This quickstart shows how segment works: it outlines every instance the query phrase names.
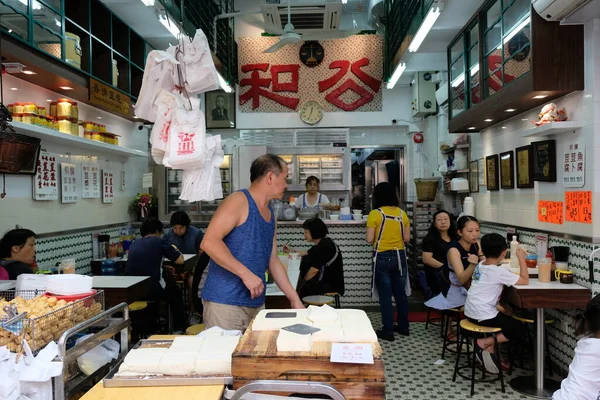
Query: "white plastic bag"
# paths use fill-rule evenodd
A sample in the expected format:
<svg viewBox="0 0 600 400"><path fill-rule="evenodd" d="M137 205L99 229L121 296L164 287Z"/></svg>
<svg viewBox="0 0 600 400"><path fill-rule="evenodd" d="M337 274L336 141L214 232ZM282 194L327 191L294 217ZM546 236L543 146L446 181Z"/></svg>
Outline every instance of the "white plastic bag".
<svg viewBox="0 0 600 400"><path fill-rule="evenodd" d="M54 342L50 342L45 348L41 350L35 358L30 366L21 373L20 378L20 387L21 395L32 400L53 400L53 395L52 378L58 376L62 373L63 366L63 362L59 362L53 361L58 354L58 345Z"/></svg>
<svg viewBox="0 0 600 400"><path fill-rule="evenodd" d="M92 374L100 368L118 357L120 348L119 343L112 339L108 339L102 343L81 356L77 358L78 365L81 371L88 376ZM92 335L87 335L77 339L76 344L80 343Z"/></svg>

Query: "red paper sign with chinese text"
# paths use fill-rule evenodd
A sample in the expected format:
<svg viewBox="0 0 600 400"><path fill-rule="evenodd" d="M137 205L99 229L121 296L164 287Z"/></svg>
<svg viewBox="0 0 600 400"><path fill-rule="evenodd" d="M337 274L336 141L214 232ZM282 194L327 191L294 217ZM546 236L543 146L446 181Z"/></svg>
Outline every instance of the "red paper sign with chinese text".
<svg viewBox="0 0 600 400"><path fill-rule="evenodd" d="M592 222L592 191L579 191L577 192L565 192L566 214L566 220L572 222L577 222L591 224Z"/></svg>
<svg viewBox="0 0 600 400"><path fill-rule="evenodd" d="M538 221L543 222L557 224L563 224L564 220L564 202L557 202L540 200L538 203Z"/></svg>

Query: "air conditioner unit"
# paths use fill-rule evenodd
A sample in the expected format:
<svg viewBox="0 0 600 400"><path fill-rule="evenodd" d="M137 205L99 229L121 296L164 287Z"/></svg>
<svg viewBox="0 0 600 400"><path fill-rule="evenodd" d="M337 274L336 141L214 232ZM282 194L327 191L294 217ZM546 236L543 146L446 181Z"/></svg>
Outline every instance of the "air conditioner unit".
<svg viewBox="0 0 600 400"><path fill-rule="evenodd" d="M533 7L541 17L548 21L561 21L585 5L591 2L591 0L532 0Z"/></svg>
<svg viewBox="0 0 600 400"><path fill-rule="evenodd" d="M339 28L342 11L342 2L336 2L334 3L322 0L297 0L292 3L290 9L290 19L295 31L299 33L308 33L318 31L325 31L338 30ZM287 3L283 4L261 4L261 8L265 23L265 31L271 33L281 33L287 22L288 14L288 10Z"/></svg>

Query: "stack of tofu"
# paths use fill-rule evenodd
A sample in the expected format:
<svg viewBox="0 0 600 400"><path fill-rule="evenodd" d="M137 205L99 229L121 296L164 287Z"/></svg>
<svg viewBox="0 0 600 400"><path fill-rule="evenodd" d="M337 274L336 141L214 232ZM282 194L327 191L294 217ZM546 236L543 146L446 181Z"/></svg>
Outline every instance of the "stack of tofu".
<svg viewBox="0 0 600 400"><path fill-rule="evenodd" d="M184 336L175 338L170 348L142 348L130 350L119 369L118 376L162 375L177 376L193 375L198 376L231 376L231 357L239 341L240 336L209 336L205 338L196 336Z"/></svg>

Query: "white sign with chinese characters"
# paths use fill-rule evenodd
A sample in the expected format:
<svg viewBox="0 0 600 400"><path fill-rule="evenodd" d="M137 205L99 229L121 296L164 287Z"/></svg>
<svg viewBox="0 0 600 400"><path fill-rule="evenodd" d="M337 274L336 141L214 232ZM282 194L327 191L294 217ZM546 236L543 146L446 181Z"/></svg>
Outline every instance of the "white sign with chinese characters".
<svg viewBox="0 0 600 400"><path fill-rule="evenodd" d="M577 139L579 140L569 141L565 143L564 152L562 160L563 176L563 187L583 187L585 183L585 139Z"/></svg>
<svg viewBox="0 0 600 400"><path fill-rule="evenodd" d="M125 170L122 170L121 173L121 191L125 191L126 189L126 174Z"/></svg>
<svg viewBox="0 0 600 400"><path fill-rule="evenodd" d="M103 170L103 183L102 188L103 194L102 199L103 197L103 203L114 203L114 186L113 182L114 178L112 171L108 170Z"/></svg>
<svg viewBox="0 0 600 400"><path fill-rule="evenodd" d="M100 171L99 167L97 163L82 163L82 179L83 185L82 194L82 198L100 198Z"/></svg>
<svg viewBox="0 0 600 400"><path fill-rule="evenodd" d="M330 362L360 364L374 364L372 347L370 343L332 343Z"/></svg>
<svg viewBox="0 0 600 400"><path fill-rule="evenodd" d="M47 152L41 152L39 156L39 161L37 171L33 183L33 196L34 200L58 200L58 176L56 156Z"/></svg>
<svg viewBox="0 0 600 400"><path fill-rule="evenodd" d="M78 192L78 187L77 185L79 180L76 176L76 168L75 164L69 163L61 163L61 179L62 199L62 203L72 203L77 202L79 197Z"/></svg>

